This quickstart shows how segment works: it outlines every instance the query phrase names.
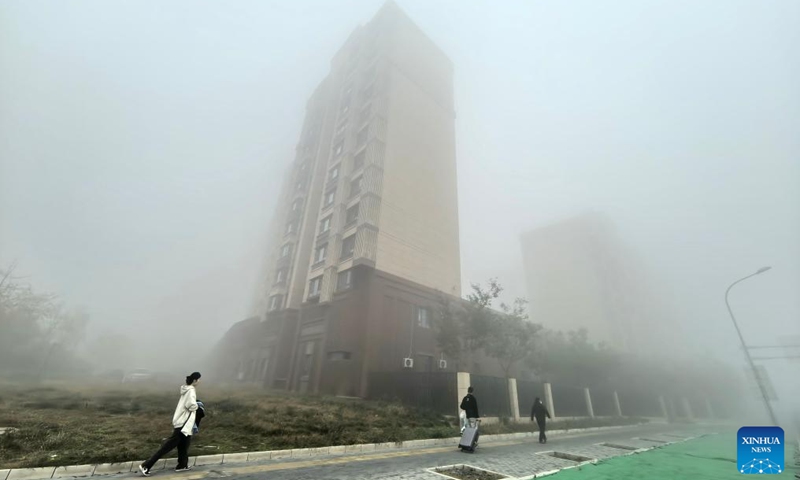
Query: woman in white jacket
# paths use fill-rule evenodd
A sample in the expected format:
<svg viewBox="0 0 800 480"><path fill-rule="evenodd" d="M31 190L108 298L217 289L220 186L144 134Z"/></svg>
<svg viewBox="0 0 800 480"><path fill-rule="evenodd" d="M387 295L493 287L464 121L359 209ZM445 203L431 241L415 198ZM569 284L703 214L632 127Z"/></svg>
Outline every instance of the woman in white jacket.
<svg viewBox="0 0 800 480"><path fill-rule="evenodd" d="M174 429L172 434L152 457L140 465L139 469L143 476L149 476L151 468L161 457L178 447L178 462L175 472L189 471L188 460L188 450L195 421L196 413L198 408L195 387L202 376L198 371L186 377L186 384L180 387L180 397L172 420L172 424Z"/></svg>

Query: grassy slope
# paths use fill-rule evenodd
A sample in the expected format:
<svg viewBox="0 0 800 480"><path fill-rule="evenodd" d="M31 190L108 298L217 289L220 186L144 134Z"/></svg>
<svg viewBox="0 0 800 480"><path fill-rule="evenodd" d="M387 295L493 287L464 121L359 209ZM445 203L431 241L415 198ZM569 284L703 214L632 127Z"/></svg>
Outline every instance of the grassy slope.
<svg viewBox="0 0 800 480"><path fill-rule="evenodd" d="M174 391L100 387L27 389L4 386L0 389L0 426L17 428L17 432L0 435L0 467L9 468L33 466L81 464L143 459L150 455L171 431L170 421L178 398L178 387ZM411 439L452 437L458 433L453 422L437 414L388 403L338 399L325 397L307 397L252 391L232 393L199 387L197 396L207 404L207 417L203 420L201 433L194 438L189 454L193 455L380 442L397 442ZM483 427L484 434L531 431L531 424L491 425ZM631 419L595 420L590 425L634 423ZM589 425L583 422L555 423L549 428L575 428Z"/></svg>

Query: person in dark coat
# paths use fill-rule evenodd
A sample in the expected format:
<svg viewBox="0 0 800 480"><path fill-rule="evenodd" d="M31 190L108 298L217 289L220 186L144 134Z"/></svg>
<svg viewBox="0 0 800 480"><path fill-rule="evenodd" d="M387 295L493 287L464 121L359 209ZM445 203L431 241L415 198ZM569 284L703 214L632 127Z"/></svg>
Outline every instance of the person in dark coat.
<svg viewBox="0 0 800 480"><path fill-rule="evenodd" d="M479 416L477 400L473 394L474 390L472 386L469 386L467 395L463 399L459 407L465 411L470 426L474 427L476 423L476 420L480 418Z"/></svg>
<svg viewBox="0 0 800 480"><path fill-rule="evenodd" d="M546 425L546 418L551 418L551 417L547 409L539 397L536 397L532 408L531 417L531 421L536 420L539 430L539 443L546 444L547 440L545 433Z"/></svg>

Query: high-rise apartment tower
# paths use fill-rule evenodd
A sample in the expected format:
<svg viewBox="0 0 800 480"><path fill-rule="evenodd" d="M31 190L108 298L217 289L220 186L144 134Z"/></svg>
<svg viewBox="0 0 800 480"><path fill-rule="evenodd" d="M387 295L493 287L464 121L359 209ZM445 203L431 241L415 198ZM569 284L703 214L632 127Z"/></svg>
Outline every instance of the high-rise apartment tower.
<svg viewBox="0 0 800 480"><path fill-rule="evenodd" d="M297 307L307 302L328 302L336 292L350 287L353 266L364 265L443 292L460 295L460 264L453 93L453 67L447 56L391 1L366 25L355 30L332 60L330 73L317 88L307 104L305 120L293 163L285 180L271 233L268 257L260 289L259 313Z"/></svg>

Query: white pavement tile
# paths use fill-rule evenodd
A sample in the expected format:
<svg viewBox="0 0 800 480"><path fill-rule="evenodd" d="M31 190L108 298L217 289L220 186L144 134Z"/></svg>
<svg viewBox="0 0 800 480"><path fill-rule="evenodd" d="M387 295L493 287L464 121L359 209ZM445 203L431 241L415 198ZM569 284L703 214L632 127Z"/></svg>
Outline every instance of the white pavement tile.
<svg viewBox="0 0 800 480"><path fill-rule="evenodd" d="M247 462L260 461L271 460L272 458L273 451L263 451L259 452L248 452Z"/></svg>
<svg viewBox="0 0 800 480"><path fill-rule="evenodd" d="M58 478L81 477L87 477L92 476L95 469L95 465L78 465L76 466L69 466L57 467L52 477L50 478Z"/></svg>
<svg viewBox="0 0 800 480"><path fill-rule="evenodd" d="M139 464L137 462L134 466L134 462L122 462L118 463L109 463L101 464L97 465L92 476L107 475L122 473L127 473L131 472L133 468L137 468Z"/></svg>
<svg viewBox="0 0 800 480"><path fill-rule="evenodd" d="M194 466L221 465L223 462L224 454L218 454L214 455L210 455L198 456L195 461Z"/></svg>
<svg viewBox="0 0 800 480"><path fill-rule="evenodd" d="M55 470L55 467L40 467L38 468L12 469L9 473L7 480L32 480L47 479L51 478Z"/></svg>
<svg viewBox="0 0 800 480"><path fill-rule="evenodd" d="M238 463L244 463L248 461L248 457L249 453L245 452L243 453L238 453L224 454L223 464Z"/></svg>

